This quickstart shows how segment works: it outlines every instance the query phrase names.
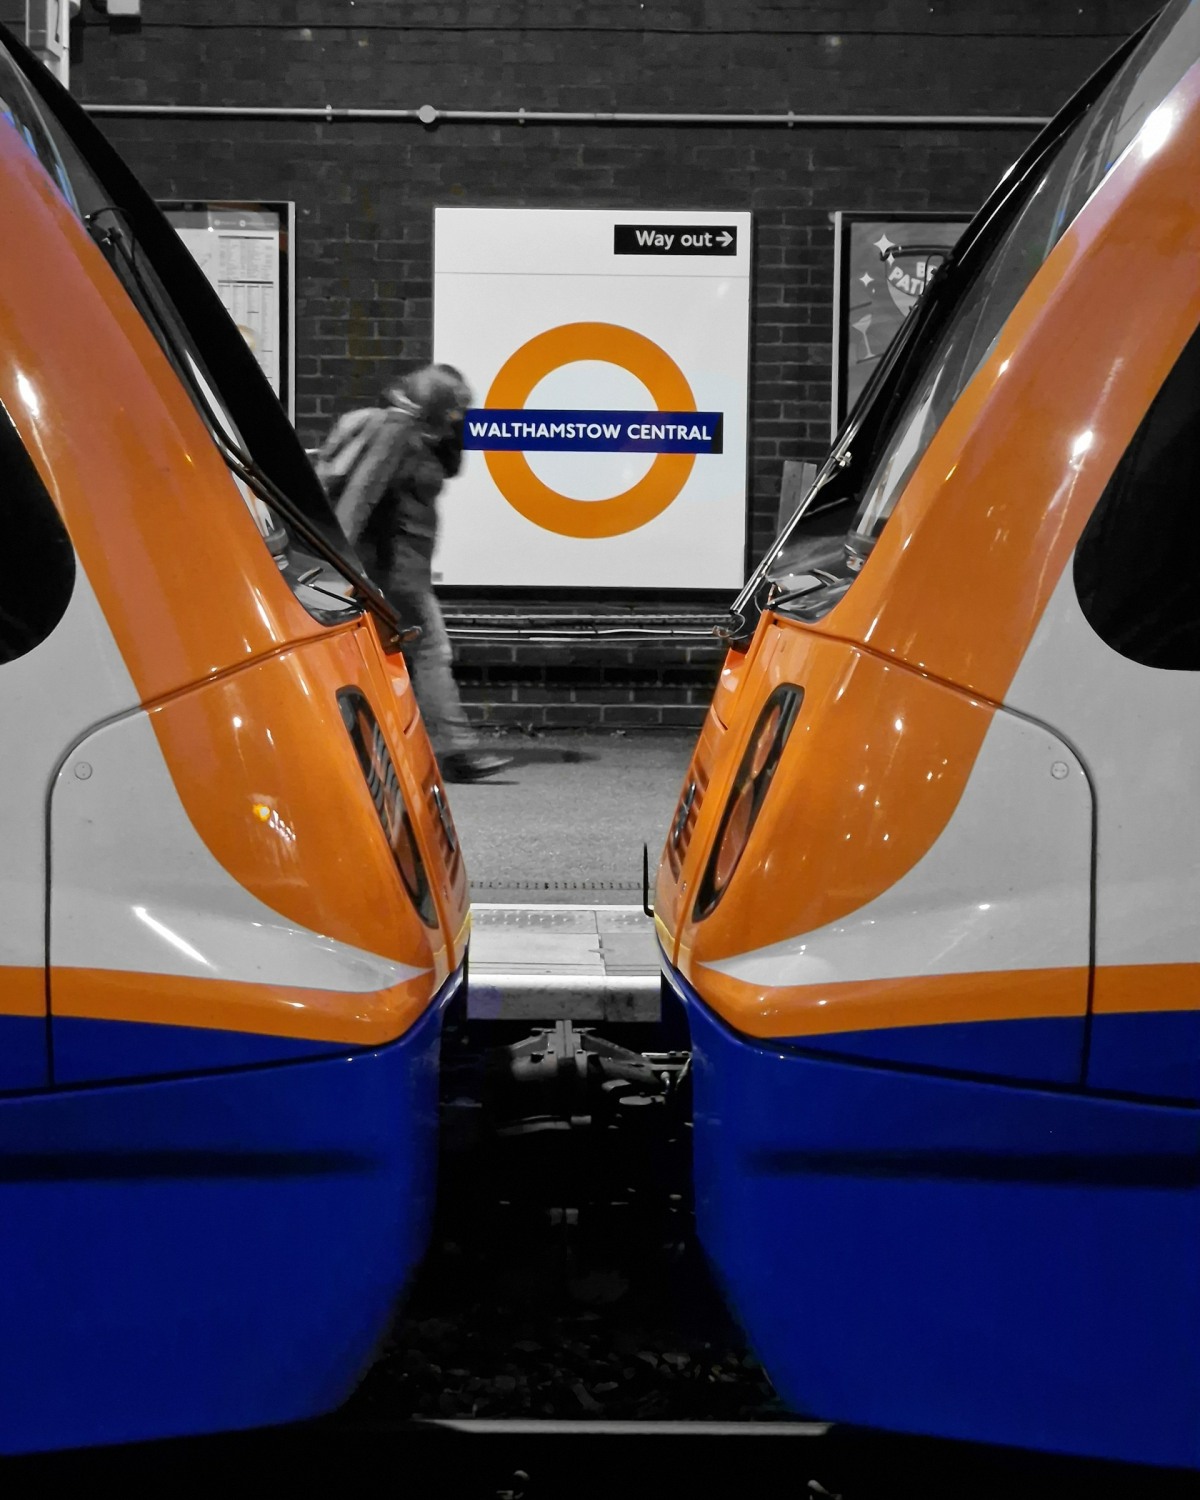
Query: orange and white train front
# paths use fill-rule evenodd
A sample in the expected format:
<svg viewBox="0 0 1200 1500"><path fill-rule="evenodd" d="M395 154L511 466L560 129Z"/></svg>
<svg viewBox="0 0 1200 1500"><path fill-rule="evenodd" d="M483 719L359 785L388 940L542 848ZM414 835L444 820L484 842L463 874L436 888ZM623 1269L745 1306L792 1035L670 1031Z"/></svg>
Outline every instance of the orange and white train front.
<svg viewBox="0 0 1200 1500"><path fill-rule="evenodd" d="M4 476L0 594L0 824L5 832L0 927L0 1452L279 1422L331 1408L362 1373L426 1241L434 1186L437 1057L442 1011L460 984L468 921L465 868L403 662L354 594L354 573L296 442L238 335L148 200L72 104L17 48L0 47L0 463ZM242 445L308 485L307 552L230 472L221 450Z"/></svg>
<svg viewBox="0 0 1200 1500"><path fill-rule="evenodd" d="M762 612L751 638L731 651L667 840L655 898L666 976L685 1005L693 1039L697 1226L725 1288L777 1388L798 1411L878 1427L1159 1463L1200 1465L1200 589L1200 6L1179 0L1096 77L1007 176L919 307L818 479L810 508L827 540L809 540L803 518L754 584Z"/></svg>

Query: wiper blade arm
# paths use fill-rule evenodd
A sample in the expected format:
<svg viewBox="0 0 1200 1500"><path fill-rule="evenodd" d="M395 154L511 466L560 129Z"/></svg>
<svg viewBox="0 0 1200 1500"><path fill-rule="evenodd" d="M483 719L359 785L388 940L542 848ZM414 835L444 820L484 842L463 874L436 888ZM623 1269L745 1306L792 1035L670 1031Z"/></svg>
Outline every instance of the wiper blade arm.
<svg viewBox="0 0 1200 1500"><path fill-rule="evenodd" d="M733 636L745 628L746 614L762 581L771 565L781 554L802 520L808 514L821 491L852 461L849 447L844 446L831 454L816 476L813 483L732 604L729 612L733 622L731 628Z"/></svg>
<svg viewBox="0 0 1200 1500"><path fill-rule="evenodd" d="M180 378L187 380L199 409L208 413L208 425L226 464L255 494L287 521L300 539L350 583L364 604L386 628L396 644L406 644L421 637L422 627L404 624L395 608L355 562L342 553L248 453L243 452L228 435L219 414L212 410L207 393L197 384L190 371L190 361L185 351L180 349L169 319L159 315L156 295L143 276L137 264L137 239L125 222L124 210L107 204L89 215L85 222L91 236L106 256L122 253L139 288L155 312L160 332L171 348ZM129 253L114 230L105 230L95 222L102 213L110 213L130 239L133 249Z"/></svg>
<svg viewBox="0 0 1200 1500"><path fill-rule="evenodd" d="M286 493L280 489L250 456L243 453L215 426L213 430L220 452L230 470L281 516L310 548L350 583L364 604L387 628L398 645L415 641L423 634L420 626L405 624L388 599L358 566L333 544Z"/></svg>

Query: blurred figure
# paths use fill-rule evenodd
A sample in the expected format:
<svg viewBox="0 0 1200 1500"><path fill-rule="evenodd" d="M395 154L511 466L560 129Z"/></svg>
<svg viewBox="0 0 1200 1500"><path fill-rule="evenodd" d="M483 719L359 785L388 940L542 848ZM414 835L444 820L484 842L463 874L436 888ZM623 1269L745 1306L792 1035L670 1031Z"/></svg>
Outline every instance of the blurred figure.
<svg viewBox="0 0 1200 1500"><path fill-rule="evenodd" d="M386 387L377 406L353 411L339 419L317 454L316 468L342 527L370 574L404 619L422 627L421 638L404 649L426 725L447 781L472 781L491 776L512 762L510 757L484 751L469 725L452 672L452 652L441 609L432 588L432 562L438 527L437 501L446 479L458 473L462 458L462 423L473 394L461 373L450 365L427 365Z"/></svg>

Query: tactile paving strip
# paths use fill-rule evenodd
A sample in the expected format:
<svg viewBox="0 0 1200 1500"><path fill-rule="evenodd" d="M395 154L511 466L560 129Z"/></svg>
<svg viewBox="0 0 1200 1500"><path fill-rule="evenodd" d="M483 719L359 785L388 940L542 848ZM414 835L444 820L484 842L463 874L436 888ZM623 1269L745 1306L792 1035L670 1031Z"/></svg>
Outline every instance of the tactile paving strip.
<svg viewBox="0 0 1200 1500"><path fill-rule="evenodd" d="M657 1020L659 1012L660 986L657 940L652 922L639 906L504 904L474 906L468 1003L470 1015L492 1019L558 1020Z"/></svg>
<svg viewBox="0 0 1200 1500"><path fill-rule="evenodd" d="M590 907L576 906L496 905L477 903L472 908L474 930L496 927L579 933L602 933L626 930L652 929L652 924L640 908L609 906Z"/></svg>
<svg viewBox="0 0 1200 1500"><path fill-rule="evenodd" d="M496 891L623 891L639 893L642 889L640 881L568 880L563 881L551 880L472 880L471 892Z"/></svg>

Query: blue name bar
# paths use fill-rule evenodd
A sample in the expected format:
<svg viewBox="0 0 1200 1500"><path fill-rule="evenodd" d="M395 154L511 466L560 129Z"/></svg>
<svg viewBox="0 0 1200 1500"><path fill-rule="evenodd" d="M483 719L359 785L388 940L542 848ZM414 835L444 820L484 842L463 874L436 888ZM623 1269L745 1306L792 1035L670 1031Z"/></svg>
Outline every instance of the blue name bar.
<svg viewBox="0 0 1200 1500"><path fill-rule="evenodd" d="M464 422L464 448L479 451L536 451L721 454L723 414L719 412L628 411L470 408Z"/></svg>

